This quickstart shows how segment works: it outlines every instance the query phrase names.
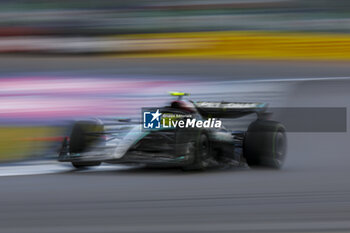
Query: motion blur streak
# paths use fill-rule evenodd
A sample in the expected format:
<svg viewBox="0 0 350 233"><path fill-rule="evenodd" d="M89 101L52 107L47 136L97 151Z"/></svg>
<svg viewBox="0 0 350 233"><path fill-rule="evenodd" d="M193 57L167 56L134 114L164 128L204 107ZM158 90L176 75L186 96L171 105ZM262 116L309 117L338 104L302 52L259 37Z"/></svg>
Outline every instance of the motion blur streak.
<svg viewBox="0 0 350 233"><path fill-rule="evenodd" d="M157 80L147 80L137 79L131 80L120 78L115 79L98 77L82 78L77 77L73 78L65 77L14 77L10 79L0 79L2 86L0 93L1 98L4 100L4 104L0 107L0 119L5 120L11 120L24 118L27 119L32 118L32 120L40 118L45 119L51 118L58 119L64 117L79 117L95 115L100 115L117 114L121 115L130 114L129 108L135 109L140 106L142 100L143 104L147 104L147 94L154 93L160 89L167 87L179 88L181 86L186 85L187 81ZM136 103L132 106L128 101Z"/></svg>
<svg viewBox="0 0 350 233"><path fill-rule="evenodd" d="M0 26L0 53L71 54L111 54L119 56L136 57L177 57L254 59L321 60L350 60L350 38L348 34L350 30L348 16L349 4L342 0L305 1L295 0L254 0L250 1L232 0L213 1L197 0L186 1L182 0L174 1L117 1L99 1L98 3L75 0L70 4L66 4L59 1L53 1L49 4L43 4L39 1L5 1L0 12L2 22Z"/></svg>

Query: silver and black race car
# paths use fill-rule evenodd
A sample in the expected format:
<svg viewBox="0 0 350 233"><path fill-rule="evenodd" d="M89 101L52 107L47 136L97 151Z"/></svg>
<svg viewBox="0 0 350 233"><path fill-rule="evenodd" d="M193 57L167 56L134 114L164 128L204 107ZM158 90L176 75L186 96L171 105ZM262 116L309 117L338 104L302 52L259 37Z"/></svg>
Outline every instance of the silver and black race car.
<svg viewBox="0 0 350 233"><path fill-rule="evenodd" d="M279 168L283 165L286 153L286 131L284 126L279 122L268 120L270 114L267 110L267 104L261 103L223 102L199 102L182 99L186 93L173 93L178 99L163 107L155 109L143 109L144 120L119 119L105 119L99 118L77 121L72 124L69 136L65 137L57 159L61 162L71 162L74 167L81 168L100 165L102 162L114 164L128 163L133 164L143 164L151 166L174 167L179 167L185 170L202 170L209 167L231 164ZM234 119L253 114L256 116L245 131L235 131L227 129L222 123L220 119ZM148 120L146 114L151 115Z"/></svg>

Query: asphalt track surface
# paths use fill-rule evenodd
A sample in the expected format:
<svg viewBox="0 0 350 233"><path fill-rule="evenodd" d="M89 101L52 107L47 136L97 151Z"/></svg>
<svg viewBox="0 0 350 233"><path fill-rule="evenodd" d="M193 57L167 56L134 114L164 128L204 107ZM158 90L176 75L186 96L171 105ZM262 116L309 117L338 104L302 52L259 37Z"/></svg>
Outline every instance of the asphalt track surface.
<svg viewBox="0 0 350 233"><path fill-rule="evenodd" d="M154 169L135 167L126 168L109 166L83 171L76 171L67 166L54 163L44 164L33 162L29 164L5 165L0 167L0 232L30 232L34 233L47 232L242 232L350 232L350 178L348 144L350 138L348 133L290 133L288 157L284 168L280 171L244 168L231 168L213 169L206 172L183 172L177 169ZM106 75L124 74L143 75L172 75L186 77L202 78L209 81L217 77L224 80L257 79L316 78L315 80L293 83L293 90L287 100L288 106L322 106L349 107L349 93L350 86L347 80L316 80L320 77L330 77L349 76L350 69L348 64L326 63L259 62L237 61L199 61L195 62L170 60L124 60L109 58L71 58L52 58L46 59L38 58L0 57L1 74L61 72L96 74L100 72Z"/></svg>

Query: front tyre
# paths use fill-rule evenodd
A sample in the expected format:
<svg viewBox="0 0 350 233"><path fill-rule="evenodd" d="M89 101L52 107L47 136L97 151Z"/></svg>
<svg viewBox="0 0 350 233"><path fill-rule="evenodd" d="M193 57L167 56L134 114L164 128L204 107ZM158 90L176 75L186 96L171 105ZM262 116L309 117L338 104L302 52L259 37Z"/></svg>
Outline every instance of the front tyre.
<svg viewBox="0 0 350 233"><path fill-rule="evenodd" d="M82 169L94 166L98 166L102 163L100 162L72 162L72 166L78 169Z"/></svg>
<svg viewBox="0 0 350 233"><path fill-rule="evenodd" d="M273 121L262 120L258 120L250 124L248 128L244 141L244 155L246 159L249 166L254 166L267 167L271 168L280 169L283 165L286 155L287 143L286 132L285 128L281 123Z"/></svg>

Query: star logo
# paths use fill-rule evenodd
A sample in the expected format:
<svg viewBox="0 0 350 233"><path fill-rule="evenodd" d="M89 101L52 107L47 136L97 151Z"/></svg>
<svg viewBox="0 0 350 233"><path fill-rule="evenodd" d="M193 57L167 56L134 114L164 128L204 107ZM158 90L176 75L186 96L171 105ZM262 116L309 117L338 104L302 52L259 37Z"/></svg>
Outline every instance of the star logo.
<svg viewBox="0 0 350 233"><path fill-rule="evenodd" d="M155 120L159 121L159 117L163 114L159 113L159 109L156 109L158 110L154 113L151 113L151 114L153 117L151 121L152 122Z"/></svg>

